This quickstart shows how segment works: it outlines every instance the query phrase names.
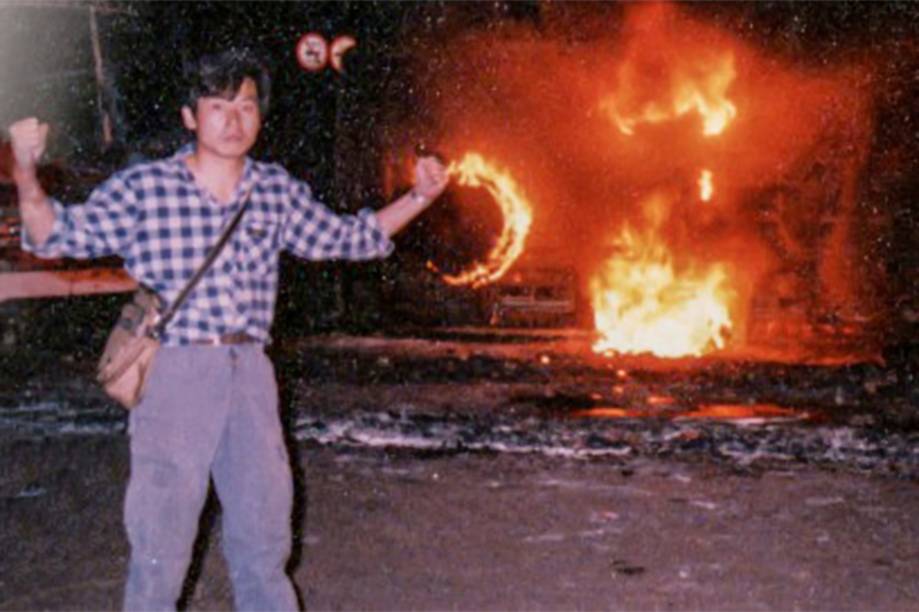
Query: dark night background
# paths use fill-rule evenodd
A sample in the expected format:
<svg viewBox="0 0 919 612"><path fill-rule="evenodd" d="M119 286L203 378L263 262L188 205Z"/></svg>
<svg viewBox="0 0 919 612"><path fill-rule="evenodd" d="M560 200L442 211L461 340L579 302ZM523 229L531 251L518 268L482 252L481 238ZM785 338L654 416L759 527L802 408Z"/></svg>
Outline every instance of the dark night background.
<svg viewBox="0 0 919 612"><path fill-rule="evenodd" d="M201 53L243 43L262 51L274 71L272 104L255 157L279 162L310 183L321 199L340 212L381 206L401 188L383 185L381 168L385 145L401 126L426 121L412 67L424 59L425 49L466 28L488 29L507 22L519 22L575 39L596 35L582 18L601 14L613 30L623 12L622 4L561 2L254 2L118 2L57 4L26 2L0 7L0 15L21 45L48 30L51 53L64 47L77 68L52 74L39 86L47 98L28 97L10 87L3 115L43 112L43 103L69 96L70 109L55 134L64 165L100 179L135 155L157 156L171 153L184 139L178 116L182 62ZM912 3L824 2L689 3L682 7L698 18L715 22L751 44L801 67L818 67L869 51L881 57L881 87L877 94L874 140L868 166L870 203L882 208L891 229L874 249L888 276L893 315L887 326L887 344L892 354L909 353L917 309L916 268L917 118L919 6ZM425 258L450 250L437 242L431 229L456 219L448 204L428 213L397 238L397 253L387 261L358 264L284 262L274 337L338 329L365 332L414 324L462 323L476 308L468 290L451 290L423 270ZM95 350L124 295L35 301L23 308L39 315L28 320L52 327L64 310L71 325L67 333L37 334ZM343 75L331 69L309 74L296 63L293 50L300 36L312 30L328 38L352 34L359 44L347 57ZM86 23L89 5L96 9L107 83L103 104L114 120L114 144L102 147ZM13 81L26 67L11 58L18 50L5 48L3 77ZM62 180L64 194L79 196L92 181L75 186ZM32 81L43 81L41 66Z"/></svg>

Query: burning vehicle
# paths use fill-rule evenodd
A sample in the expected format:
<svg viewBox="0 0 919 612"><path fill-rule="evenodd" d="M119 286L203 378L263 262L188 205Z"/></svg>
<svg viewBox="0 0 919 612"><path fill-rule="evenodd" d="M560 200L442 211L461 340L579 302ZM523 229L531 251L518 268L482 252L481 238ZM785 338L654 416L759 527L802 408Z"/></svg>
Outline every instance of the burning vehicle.
<svg viewBox="0 0 919 612"><path fill-rule="evenodd" d="M489 252L457 273L442 272L443 282L479 291L491 284L500 304L522 311L539 301L541 280L512 281L520 257L538 250L565 254L538 262L549 269L574 263L577 291L592 312L596 353L685 357L716 353L792 361L852 361L877 359L890 317L888 284L878 246L891 228L891 213L871 203L876 107L881 88L877 50L848 54L832 62L804 66L770 54L682 6L657 3L627 6L614 15L608 7L542 8L540 27L510 23L484 30L459 29L448 43L425 49L436 57L418 66L426 110L438 128L433 137L452 160L457 188L476 188L491 199L503 215ZM482 214L481 196L476 204L457 204L467 215ZM440 273L441 262L430 262L429 269ZM409 126L409 138L420 138Z"/></svg>

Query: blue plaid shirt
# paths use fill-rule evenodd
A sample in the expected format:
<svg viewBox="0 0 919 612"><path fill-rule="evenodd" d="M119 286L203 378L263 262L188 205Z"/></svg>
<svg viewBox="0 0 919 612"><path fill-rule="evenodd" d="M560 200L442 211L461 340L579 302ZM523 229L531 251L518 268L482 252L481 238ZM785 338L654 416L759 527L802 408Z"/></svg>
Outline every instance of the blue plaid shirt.
<svg viewBox="0 0 919 612"><path fill-rule="evenodd" d="M279 253L283 250L309 260L332 259L360 260L387 256L394 248L370 209L363 209L356 215L338 215L313 198L309 185L290 176L281 166L246 159L244 174L229 206L220 203L197 185L184 160L190 150L187 146L170 158L133 166L121 171L96 188L84 205L66 206L51 198L56 217L51 236L39 247L23 232L22 247L38 256L86 258L117 255L123 258L126 270L136 281L155 290L167 304L172 302L197 269L224 228L242 204L243 195L251 188L250 204L229 242L169 325L162 338L163 345L182 345L234 332L244 332L267 344L276 301Z"/></svg>

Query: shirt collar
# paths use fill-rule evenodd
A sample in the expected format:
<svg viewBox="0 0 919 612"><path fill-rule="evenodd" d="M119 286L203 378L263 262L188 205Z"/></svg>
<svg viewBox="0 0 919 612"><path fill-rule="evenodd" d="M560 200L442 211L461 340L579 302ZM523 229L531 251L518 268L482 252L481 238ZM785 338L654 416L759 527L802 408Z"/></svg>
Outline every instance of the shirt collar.
<svg viewBox="0 0 919 612"><path fill-rule="evenodd" d="M188 180L194 180L190 171L184 161L184 159L195 151L195 142L191 141L182 145L169 159L169 161L177 164ZM242 177L236 191L237 197L249 190L249 186L257 179L256 172L257 168L250 157L246 155Z"/></svg>

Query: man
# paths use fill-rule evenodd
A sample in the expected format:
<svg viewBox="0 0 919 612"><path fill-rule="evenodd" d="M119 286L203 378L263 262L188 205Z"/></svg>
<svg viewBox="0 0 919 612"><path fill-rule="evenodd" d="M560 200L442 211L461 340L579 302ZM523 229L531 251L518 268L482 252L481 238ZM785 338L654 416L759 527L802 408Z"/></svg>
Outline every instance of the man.
<svg viewBox="0 0 919 612"><path fill-rule="evenodd" d="M249 193L249 208L224 250L165 331L142 402L129 414L131 469L124 509L131 556L124 602L125 609L174 609L189 563L201 511L211 476L223 508L224 551L232 577L236 608L259 610L295 609L298 602L284 569L291 547L292 480L278 413L276 383L272 366L264 352L276 299L279 251L285 250L307 259L384 257L394 248L389 238L428 206L446 188L447 172L434 157L417 161L413 190L375 213L365 208L356 215L337 215L313 199L310 188L277 165L254 161L246 156L257 139L269 97L269 77L263 66L248 52L233 50L201 59L190 73L188 97L180 112L185 127L196 135L196 142L170 158L134 166L117 173L96 189L84 205L65 207L45 194L36 178L36 163L45 148L48 128L33 117L10 126L15 163L14 172L24 229L23 248L43 257L96 257L118 253L132 276L171 303Z"/></svg>

